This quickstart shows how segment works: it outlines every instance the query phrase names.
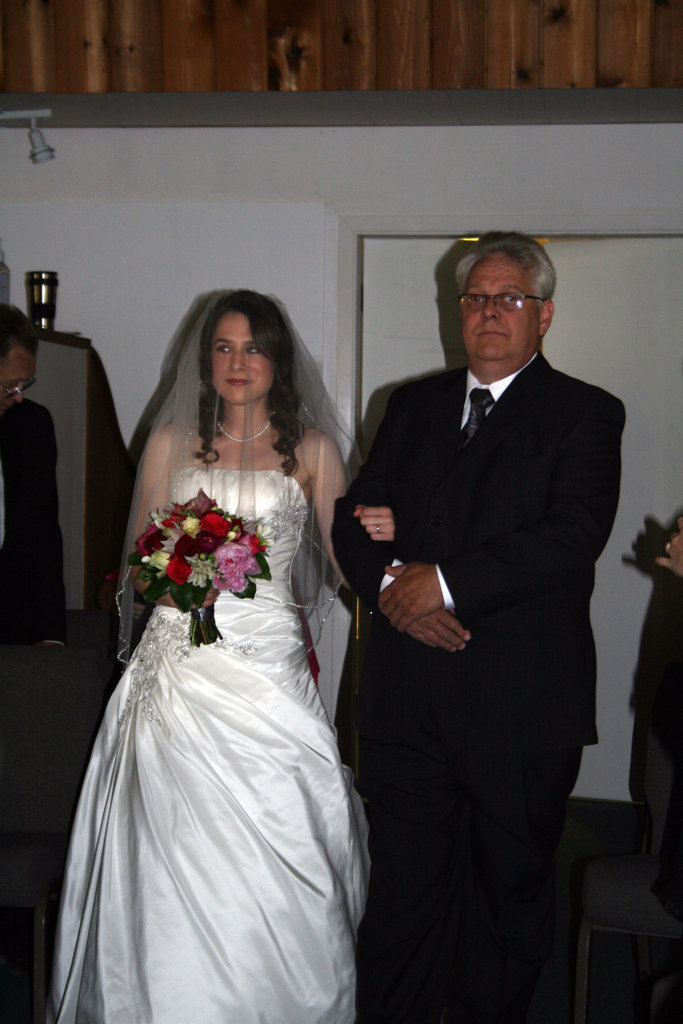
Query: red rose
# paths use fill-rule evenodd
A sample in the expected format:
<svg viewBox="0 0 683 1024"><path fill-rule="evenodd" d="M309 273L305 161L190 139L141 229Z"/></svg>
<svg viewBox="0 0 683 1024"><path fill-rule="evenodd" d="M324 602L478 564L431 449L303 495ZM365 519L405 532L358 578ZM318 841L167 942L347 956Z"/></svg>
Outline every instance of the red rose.
<svg viewBox="0 0 683 1024"><path fill-rule="evenodd" d="M138 553L142 556L149 556L154 550L158 550L162 547L162 543L164 538L162 532L152 523L138 540L137 545Z"/></svg>
<svg viewBox="0 0 683 1024"><path fill-rule="evenodd" d="M201 530L207 532L211 533L219 537L223 537L229 532L231 525L222 516L215 512L209 512L201 518L200 523Z"/></svg>
<svg viewBox="0 0 683 1024"><path fill-rule="evenodd" d="M171 580L178 584L184 584L187 580L191 572L191 567L184 559L174 555L170 560L166 570L166 573Z"/></svg>
<svg viewBox="0 0 683 1024"><path fill-rule="evenodd" d="M249 548L250 553L253 554L259 553L265 551L265 544L261 542L256 534L245 534L239 539L239 543Z"/></svg>
<svg viewBox="0 0 683 1024"><path fill-rule="evenodd" d="M196 540L201 550L206 553L210 553L223 543L223 537L208 531L202 530L197 535Z"/></svg>
<svg viewBox="0 0 683 1024"><path fill-rule="evenodd" d="M174 549L174 554L181 557L189 557L200 553L203 549L197 538L193 538L186 534L183 534L176 543Z"/></svg>

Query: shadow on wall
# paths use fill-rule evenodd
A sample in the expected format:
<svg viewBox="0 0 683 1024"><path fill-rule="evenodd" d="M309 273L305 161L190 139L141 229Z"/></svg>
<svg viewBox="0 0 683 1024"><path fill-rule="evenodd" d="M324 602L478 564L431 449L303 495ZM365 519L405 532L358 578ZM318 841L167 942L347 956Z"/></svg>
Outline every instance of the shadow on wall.
<svg viewBox="0 0 683 1024"><path fill-rule="evenodd" d="M644 519L644 528L637 536L632 546L633 554L623 556L622 561L652 579L652 590L642 630L630 704L634 714L632 753L629 784L633 799L642 801L645 755L653 699L668 664L683 659L683 645L681 623L683 616L683 579L655 564L655 558L664 552L665 545L676 528L677 517L683 514L680 508L667 525L662 525L652 515Z"/></svg>
<svg viewBox="0 0 683 1024"><path fill-rule="evenodd" d="M436 265L434 275L437 291L436 303L438 309L440 341L444 350L446 369L452 369L466 365L467 359L463 344L460 322L458 296L459 291L455 277L456 264L474 246L474 241L458 239L441 258Z"/></svg>
<svg viewBox="0 0 683 1024"><path fill-rule="evenodd" d="M473 242L458 239L439 260L434 269L439 337L444 353L444 370L452 370L466 365L466 355L463 344L460 323L457 285L455 279L455 269L459 260L472 246ZM385 411L389 397L398 386L416 378L411 376L391 380L375 390L368 400L362 421L358 441L363 457L367 455Z"/></svg>

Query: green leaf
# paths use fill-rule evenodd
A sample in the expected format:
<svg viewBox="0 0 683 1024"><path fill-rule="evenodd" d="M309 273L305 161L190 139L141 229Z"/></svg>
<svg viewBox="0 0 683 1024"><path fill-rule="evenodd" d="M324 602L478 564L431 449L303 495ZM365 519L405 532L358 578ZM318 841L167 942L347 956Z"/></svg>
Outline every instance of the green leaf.
<svg viewBox="0 0 683 1024"><path fill-rule="evenodd" d="M246 587L240 592L233 595L241 599L251 599L255 596L256 590L256 586L253 580L249 579Z"/></svg>
<svg viewBox="0 0 683 1024"><path fill-rule="evenodd" d="M152 579L149 585L142 595L146 603L156 602L161 597L169 591L169 579L165 574L160 577L156 576Z"/></svg>
<svg viewBox="0 0 683 1024"><path fill-rule="evenodd" d="M200 607L203 603L209 591L211 584L207 584L201 587L197 586L193 586L192 591L192 602L196 607Z"/></svg>
<svg viewBox="0 0 683 1024"><path fill-rule="evenodd" d="M179 584L171 580L169 587L169 592L171 596L180 609L185 612L189 612L194 602L194 588L185 584Z"/></svg>
<svg viewBox="0 0 683 1024"><path fill-rule="evenodd" d="M261 574L254 574L254 578L260 578L266 580L271 580L271 575L267 560L262 553L256 553L255 557L261 570Z"/></svg>
<svg viewBox="0 0 683 1024"><path fill-rule="evenodd" d="M175 602L182 611L187 612L194 606L201 606L210 588L210 584L200 587L188 583L180 584L170 580L168 591Z"/></svg>

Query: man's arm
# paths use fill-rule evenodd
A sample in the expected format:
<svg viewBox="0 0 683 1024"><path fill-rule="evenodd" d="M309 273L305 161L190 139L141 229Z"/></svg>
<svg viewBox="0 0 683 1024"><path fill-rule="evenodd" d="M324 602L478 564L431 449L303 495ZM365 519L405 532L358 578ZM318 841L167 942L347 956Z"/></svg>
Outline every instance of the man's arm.
<svg viewBox="0 0 683 1024"><path fill-rule="evenodd" d="M370 611L377 610L381 583L385 573L385 566L394 560L394 542L372 540L354 512L358 505L377 507L390 505L386 480L392 399L380 427L368 457L355 480L351 484L345 496L337 499L332 530L332 542L335 554L347 582Z"/></svg>
<svg viewBox="0 0 683 1024"><path fill-rule="evenodd" d="M35 589L36 603L32 643L56 642L61 645L66 639L65 592L63 578L63 549L58 517L58 500L56 476L57 449L53 421L47 409L32 403L26 414L26 429L22 437L21 479L21 493L16 499L23 510L30 529L40 539L41 555L32 581Z"/></svg>
<svg viewBox="0 0 683 1024"><path fill-rule="evenodd" d="M462 650L471 638L471 633L460 622L453 611L444 607L443 595L434 564L412 562L406 565L386 567L386 572L396 580L407 576L407 588L400 591L400 598L395 602L393 594L394 584L387 586L380 595L379 604L380 612L387 616L394 627L400 632L406 632L415 639L429 646L442 648L451 651ZM413 595L413 602L406 605L402 599L405 594Z"/></svg>
<svg viewBox="0 0 683 1024"><path fill-rule="evenodd" d="M359 505L376 507L390 505L386 477L392 406L391 399L387 411L367 460L346 496L337 500L332 535L334 549L347 581L371 612L384 612L383 603L395 584L384 589L380 600L380 587L388 568L394 560L394 543L371 539L355 511ZM451 651L461 650L470 636L452 612L445 609L438 580L439 602L431 611L420 616L419 622L413 621L406 631L421 643ZM394 570L389 569L389 575L400 576L403 567L399 566Z"/></svg>
<svg viewBox="0 0 683 1024"><path fill-rule="evenodd" d="M436 571L436 565L422 562L412 562L394 567L387 567L386 574L394 578L394 582L382 591L379 601L379 608L400 632L406 631L410 624L444 607L443 595ZM400 586L396 587L396 581L400 581Z"/></svg>
<svg viewBox="0 0 683 1024"><path fill-rule="evenodd" d="M554 456L553 472L545 509L539 519L508 533L501 533L473 549L438 562L460 616L472 622L478 614L527 600L546 590L559 588L573 578L585 580L608 539L618 502L620 470L620 441L624 420L623 404L602 392L600 401L594 400L560 444ZM386 609L393 626L406 630L434 605L435 592L430 583L433 567L418 563L408 563L399 579L391 586Z"/></svg>

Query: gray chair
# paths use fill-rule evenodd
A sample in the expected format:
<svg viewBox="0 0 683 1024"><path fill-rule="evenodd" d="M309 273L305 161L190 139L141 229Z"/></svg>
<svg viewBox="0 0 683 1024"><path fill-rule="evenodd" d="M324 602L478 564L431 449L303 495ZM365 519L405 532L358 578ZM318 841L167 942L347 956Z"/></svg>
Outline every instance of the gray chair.
<svg viewBox="0 0 683 1024"><path fill-rule="evenodd" d="M112 666L95 635L96 647L63 647L0 646L0 906L33 908L32 1006L34 1024L43 1024L45 1015L47 941L46 928L49 903L56 900L61 880L72 816L91 742L102 711L103 697L112 675ZM88 611L94 625L106 636L106 624Z"/></svg>
<svg viewBox="0 0 683 1024"><path fill-rule="evenodd" d="M659 871L659 853L674 775L674 759L651 728L649 733L645 778L645 792L648 826L642 852L599 857L589 862L584 873L582 897L582 919L578 936L574 1014L574 1024L587 1024L588 1009L591 939L595 931L618 932L636 936L638 968L641 980L652 974L649 938L680 939L683 934L683 923L667 912L651 890Z"/></svg>

